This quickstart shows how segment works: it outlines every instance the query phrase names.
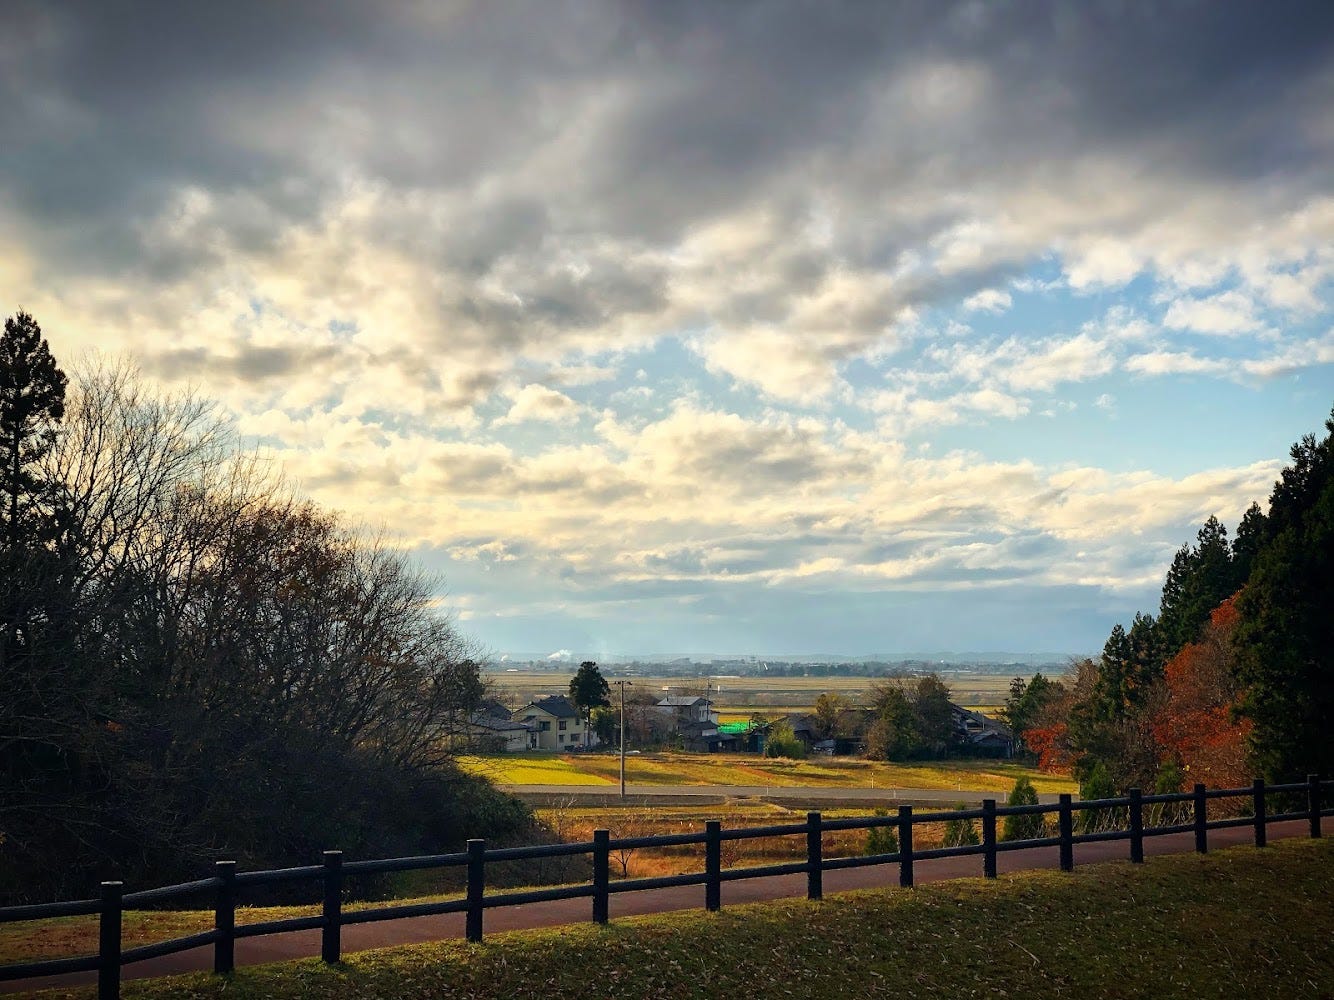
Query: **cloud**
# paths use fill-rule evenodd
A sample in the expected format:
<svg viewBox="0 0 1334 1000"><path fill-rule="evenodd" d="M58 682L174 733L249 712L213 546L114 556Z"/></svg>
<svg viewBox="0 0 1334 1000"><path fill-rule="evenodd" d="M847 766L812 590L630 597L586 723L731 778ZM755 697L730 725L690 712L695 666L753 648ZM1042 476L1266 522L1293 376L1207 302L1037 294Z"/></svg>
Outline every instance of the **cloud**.
<svg viewBox="0 0 1334 1000"><path fill-rule="evenodd" d="M1012 296L1007 292L995 289L985 289L966 298L963 303L964 309L970 311L982 311L994 313L1001 313L1007 311L1012 305Z"/></svg>
<svg viewBox="0 0 1334 1000"><path fill-rule="evenodd" d="M1184 329L1199 333L1232 336L1254 332L1260 328L1261 324L1255 313L1255 304L1248 296L1241 292L1233 290L1203 299L1180 299L1172 303L1163 320L1164 326L1174 329Z"/></svg>
<svg viewBox="0 0 1334 1000"><path fill-rule="evenodd" d="M563 422L577 419L579 407L571 398L556 390L537 384L527 384L513 395L513 403L505 415L494 422L496 427L528 421Z"/></svg>
<svg viewBox="0 0 1334 1000"><path fill-rule="evenodd" d="M1297 374L1309 396L1327 388L1334 214L1330 4L1297 3L1280 18L1255 4L1194 8L756 3L485 5L229 3L226 17L168 2L135 7L18 0L0 12L0 127L11 142L0 166L0 297L38 314L62 358L88 347L131 354L160 382L199 384L316 497L387 526L475 584L473 618L577 619L641 600L658 612L708 598L750 620L783 627L784 614L754 611L781 591L788 619L805 622L797 597L981 590L1074 594L1128 593L1146 585L1194 516L1234 510L1269 488L1240 434L1205 461L1184 446L1151 470L1096 437L1101 400L1117 399L1118 429L1185 405L1225 426L1238 397L1186 395L1206 379L1245 383L1268 420L1296 420L1296 403L1269 385Z"/></svg>

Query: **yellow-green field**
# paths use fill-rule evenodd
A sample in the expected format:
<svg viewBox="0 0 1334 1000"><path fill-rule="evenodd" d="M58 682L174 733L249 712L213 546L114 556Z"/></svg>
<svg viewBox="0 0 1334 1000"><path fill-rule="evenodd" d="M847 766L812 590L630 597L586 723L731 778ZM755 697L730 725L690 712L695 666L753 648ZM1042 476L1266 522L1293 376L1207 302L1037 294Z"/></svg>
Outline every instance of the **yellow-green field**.
<svg viewBox="0 0 1334 1000"><path fill-rule="evenodd" d="M725 719L746 720L754 713L769 714L809 712L820 694L827 692L837 693L855 703L863 702L872 685L885 679L847 676L815 677L715 676L710 678L631 676L631 691L659 695L707 692ZM540 696L564 693L573 674L573 668L569 672L503 671L485 674L486 679L500 699L518 706ZM957 704L976 709L992 708L1004 702L1011 678L1007 675L964 672L948 672L941 675ZM621 676L614 666L604 670L608 679ZM1033 671L1023 670L1024 677Z"/></svg>
<svg viewBox="0 0 1334 1000"><path fill-rule="evenodd" d="M1069 778L1040 773L1036 769L1012 762L995 760L966 760L911 763L876 762L844 757L800 761L766 758L751 754L698 754L665 752L627 756L626 775L628 783L658 785L705 785L818 786L853 788L915 788L1007 792L1021 775L1030 778L1039 793L1076 792L1078 787ZM461 759L464 768L501 784L530 784L609 785L619 782L619 759L613 752L560 755L547 753L474 756Z"/></svg>

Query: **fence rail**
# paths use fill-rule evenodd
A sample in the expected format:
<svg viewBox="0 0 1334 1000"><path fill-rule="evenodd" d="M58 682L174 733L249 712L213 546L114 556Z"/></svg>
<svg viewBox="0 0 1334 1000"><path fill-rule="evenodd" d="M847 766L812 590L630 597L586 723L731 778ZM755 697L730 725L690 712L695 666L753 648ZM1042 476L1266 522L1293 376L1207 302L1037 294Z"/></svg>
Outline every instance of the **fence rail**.
<svg viewBox="0 0 1334 1000"><path fill-rule="evenodd" d="M1056 804L1000 806L990 798L978 809L915 813L910 805L899 806L897 814L824 820L818 811L809 812L804 823L724 830L719 821L707 821L703 833L612 838L607 830L597 830L590 842L487 850L483 839L468 840L467 852L343 863L342 851L324 851L322 865L237 873L235 861L216 861L213 877L126 894L120 881L102 882L100 898L0 908L0 924L77 915L99 914L98 954L0 966L0 982L97 970L99 1000L117 999L124 965L212 944L216 974L233 972L237 939L315 929L321 930L321 958L329 964L341 960L341 927L376 921L458 912L466 913L466 940L481 941L485 909L556 900L591 898L594 922L607 923L609 895L671 887L704 885L706 910L720 910L722 882L806 873L808 899L822 899L824 871L897 863L901 887L914 885L914 861L981 855L984 877L995 878L998 853L1038 847L1058 847L1061 870L1074 870L1074 845L1127 839L1132 862L1144 862L1144 838L1194 832L1196 852L1208 851L1208 830L1252 826L1256 847L1264 847L1269 823L1306 818L1311 838L1320 838L1322 817L1334 814L1322 801L1334 782L1311 774L1306 782L1269 785L1258 779L1248 788L1209 789L1197 783L1192 792L1144 795L1136 788L1120 798L1078 801L1063 793ZM466 867L465 898L438 902L394 905L343 913L342 900L347 876L445 867ZM210 930L130 949L122 948L122 916L127 906L204 892L214 895L215 922ZM586 884L487 895L487 863L579 855L592 857L592 880ZM240 889L303 880L323 883L321 914L237 926L234 919ZM704 844L704 872L610 882L610 855L617 850ZM722 869L723 842L804 835L807 859L799 862ZM824 858L823 833L883 827L897 830L898 851L865 856ZM981 819L981 844L914 850L913 828L929 823ZM997 818L1040 816L1056 813L1058 835L1009 840L997 838ZM1126 808L1127 828L1074 833L1074 814ZM1145 807L1190 803L1191 822L1145 826ZM1209 820L1207 802L1224 799L1244 799L1252 815ZM1305 795L1305 809L1268 814L1265 797Z"/></svg>

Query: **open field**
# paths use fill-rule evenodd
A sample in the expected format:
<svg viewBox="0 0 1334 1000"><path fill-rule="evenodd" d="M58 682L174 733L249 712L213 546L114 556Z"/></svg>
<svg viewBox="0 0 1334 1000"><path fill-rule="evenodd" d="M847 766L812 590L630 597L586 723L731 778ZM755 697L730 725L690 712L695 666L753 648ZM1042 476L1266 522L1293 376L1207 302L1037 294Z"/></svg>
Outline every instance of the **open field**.
<svg viewBox="0 0 1334 1000"><path fill-rule="evenodd" d="M873 684L885 678L837 676L823 677L713 677L709 678L633 676L631 691L642 691L658 695L694 693L703 694L707 685L709 696L722 714L744 721L753 713L783 714L810 711L817 697L823 692L836 692L855 702L862 702ZM519 706L539 696L565 693L574 671L569 672L507 671L487 673L485 677L501 700ZM1011 678L1005 675L962 672L945 672L940 676L950 686L955 703L972 708L995 707L1004 702ZM609 679L619 676L613 667L605 673Z"/></svg>
<svg viewBox="0 0 1334 1000"><path fill-rule="evenodd" d="M969 879L921 885L912 890L868 890L831 896L821 903L793 900L729 907L717 914L687 912L490 936L478 946L452 941L351 954L336 967L312 959L241 969L226 979L202 974L126 983L126 998L387 998L465 997L480 1000L582 995L590 990L609 999L852 995L957 999L964 996L1122 997L1329 997L1334 990L1334 914L1327 891L1334 878L1334 841L1283 840L1264 850L1234 848L1205 855L1163 856L1142 867L1120 862L1083 867L1071 874L1047 871L1024 872L993 881ZM92 987L43 993L50 1000L93 997Z"/></svg>
<svg viewBox="0 0 1334 1000"><path fill-rule="evenodd" d="M918 788L1008 792L1019 776L1029 777L1039 793L1075 792L1078 786L1067 777L1045 774L1025 765L999 760L957 760L911 763L876 762L850 757L821 757L799 761L748 754L701 754L664 752L627 755L626 768L627 783L660 785L750 785L867 788ZM555 784L610 785L619 781L619 758L613 753L562 754L538 753L462 757L464 768L501 784Z"/></svg>

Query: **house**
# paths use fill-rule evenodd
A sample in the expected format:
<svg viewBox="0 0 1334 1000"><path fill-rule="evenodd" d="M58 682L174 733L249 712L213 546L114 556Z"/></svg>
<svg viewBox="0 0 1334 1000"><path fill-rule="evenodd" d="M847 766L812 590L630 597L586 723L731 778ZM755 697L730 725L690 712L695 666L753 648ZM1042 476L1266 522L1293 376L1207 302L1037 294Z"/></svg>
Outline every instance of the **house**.
<svg viewBox="0 0 1334 1000"><path fill-rule="evenodd" d="M1008 758L1014 756L1013 737L1010 729L994 719L951 703L951 707L957 741L968 751L979 756Z"/></svg>
<svg viewBox="0 0 1334 1000"><path fill-rule="evenodd" d="M720 733L718 727L720 717L707 698L695 696L667 696L658 701L654 707L657 713L669 721L672 733L683 749L699 752L715 752L722 749L736 748L736 736Z"/></svg>
<svg viewBox="0 0 1334 1000"><path fill-rule="evenodd" d="M480 752L523 752L532 746L533 724L511 720L507 711L502 714L484 709L473 713L469 718L467 730L469 746Z"/></svg>
<svg viewBox="0 0 1334 1000"><path fill-rule="evenodd" d="M582 748L588 745L588 736L584 724L584 719L567 697L560 694L534 700L513 713L510 720L532 727L529 736L529 749L538 750L561 751Z"/></svg>
<svg viewBox="0 0 1334 1000"><path fill-rule="evenodd" d="M672 717L679 723L691 722L702 723L712 722L716 727L720 717L713 709L713 703L707 698L696 696L668 696L657 702L656 707L662 714Z"/></svg>
<svg viewBox="0 0 1334 1000"><path fill-rule="evenodd" d="M865 748L865 733L874 720L873 710L857 707L849 707L839 711L833 733L828 733L819 717L813 714L788 716L794 736L806 745L809 751L828 752L844 755L863 752Z"/></svg>

